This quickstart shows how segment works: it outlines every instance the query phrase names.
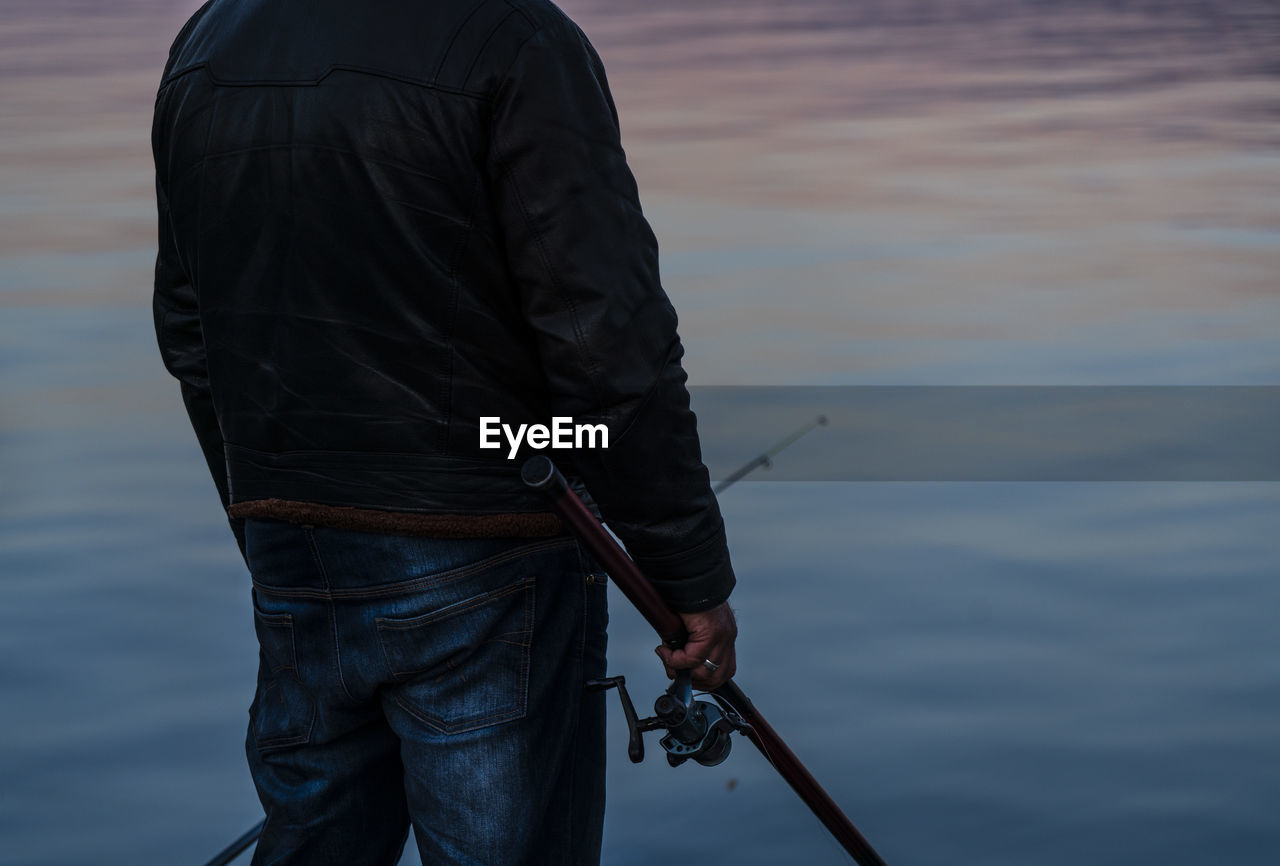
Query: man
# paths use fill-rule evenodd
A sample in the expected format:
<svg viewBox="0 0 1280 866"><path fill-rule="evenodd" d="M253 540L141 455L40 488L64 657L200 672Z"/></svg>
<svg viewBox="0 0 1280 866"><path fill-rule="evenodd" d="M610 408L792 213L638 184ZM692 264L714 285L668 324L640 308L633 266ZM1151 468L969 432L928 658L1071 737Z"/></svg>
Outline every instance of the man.
<svg viewBox="0 0 1280 866"><path fill-rule="evenodd" d="M592 495L604 517L690 629L683 651L659 650L667 670L692 669L698 686L712 688L733 675L735 625L726 601L734 583L721 520L700 456L672 309L658 281L656 242L642 215L601 62L581 31L548 0L375 3L339 0L212 0L178 34L157 97L153 136L160 224L154 307L161 355L175 377L253 579L261 662L246 751L267 818L255 864L393 864L412 824L424 863L507 865L597 863L603 810L603 697L582 684L604 674L604 575L518 477L523 456L480 447L482 417L512 427L563 417L607 431L607 446L558 452L555 457Z"/></svg>

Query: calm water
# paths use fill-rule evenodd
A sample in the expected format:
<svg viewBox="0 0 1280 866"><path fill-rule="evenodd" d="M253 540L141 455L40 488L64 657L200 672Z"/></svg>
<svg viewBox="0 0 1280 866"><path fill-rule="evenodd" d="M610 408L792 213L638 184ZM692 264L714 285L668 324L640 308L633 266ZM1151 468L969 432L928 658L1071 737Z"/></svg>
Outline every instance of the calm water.
<svg viewBox="0 0 1280 866"><path fill-rule="evenodd" d="M1266 2L656 1L565 0L605 57L623 119L624 139L663 250L665 280L679 310L696 384L1278 384L1280 314L1280 11ZM1280 841L1280 522L1280 485L1261 483L773 483L742 484L722 497L740 580L741 682L868 836L893 864L1273 864ZM179 403L152 346L148 290L153 228L148 142L150 103L168 42L197 2L6 0L0 7L0 736L0 863L200 863L259 817L241 749L255 662L247 582ZM622 866L687 855L752 864L847 862L745 742L719 769L626 763L621 715L614 712L605 862ZM664 686L644 625L615 598L611 659L644 704Z"/></svg>

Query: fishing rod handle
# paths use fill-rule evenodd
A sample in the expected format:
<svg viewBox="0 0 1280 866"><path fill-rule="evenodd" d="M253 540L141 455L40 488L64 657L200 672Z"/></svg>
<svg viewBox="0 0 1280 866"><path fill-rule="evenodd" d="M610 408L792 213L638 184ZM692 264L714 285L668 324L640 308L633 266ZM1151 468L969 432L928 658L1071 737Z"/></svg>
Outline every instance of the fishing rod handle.
<svg viewBox="0 0 1280 866"><path fill-rule="evenodd" d="M882 858L754 705L738 685L731 679L710 693L729 704L748 726L744 733L762 755L776 770L859 866L888 866Z"/></svg>
<svg viewBox="0 0 1280 866"><path fill-rule="evenodd" d="M264 818L234 841L222 851L211 859L205 866L226 866L238 858L242 852L259 839L265 826L266 819Z"/></svg>
<svg viewBox="0 0 1280 866"><path fill-rule="evenodd" d="M522 468L521 477L526 485L545 494L559 515L588 548L616 585L655 630L666 645L674 649L684 646L687 640L687 633L682 619L669 608L654 586L640 571L633 561L604 529L600 522L569 487L565 478L549 458L539 455L527 460Z"/></svg>
<svg viewBox="0 0 1280 866"><path fill-rule="evenodd" d="M668 646L679 648L687 641L687 633L679 616L671 610L639 568L568 485L566 480L549 458L539 455L528 460L522 467L522 479L526 485L545 494L555 509L606 570L615 584L636 607ZM728 702L750 727L747 736L756 747L860 866L887 866L884 861L776 732L737 684L730 680L711 692Z"/></svg>

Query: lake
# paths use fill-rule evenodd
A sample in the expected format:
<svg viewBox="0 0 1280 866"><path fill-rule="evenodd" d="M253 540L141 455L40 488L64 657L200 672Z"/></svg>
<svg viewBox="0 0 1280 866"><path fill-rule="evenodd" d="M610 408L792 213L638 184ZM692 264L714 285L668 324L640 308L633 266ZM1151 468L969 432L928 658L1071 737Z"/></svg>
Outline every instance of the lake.
<svg viewBox="0 0 1280 866"><path fill-rule="evenodd" d="M691 383L700 386L1268 386L1280 384L1280 10L1268 2L1045 0L564 1L603 55L621 115L624 141L662 251L664 283L680 313ZM1280 484L1243 476L1222 480L1007 480L799 481L787 467L840 431L818 428L721 498L738 576L739 682L890 864L1270 865L1280 844ZM256 662L247 579L172 382L161 368L149 316L155 216L148 140L151 106L168 43L198 2L6 0L0 18L0 614L0 860L9 865L202 863L260 817L242 750ZM667 768L652 740L646 764L628 764L622 716L613 702L604 864L640 866L679 856L755 865L849 861L745 740L723 766ZM646 625L613 595L610 659L642 708L665 687Z"/></svg>

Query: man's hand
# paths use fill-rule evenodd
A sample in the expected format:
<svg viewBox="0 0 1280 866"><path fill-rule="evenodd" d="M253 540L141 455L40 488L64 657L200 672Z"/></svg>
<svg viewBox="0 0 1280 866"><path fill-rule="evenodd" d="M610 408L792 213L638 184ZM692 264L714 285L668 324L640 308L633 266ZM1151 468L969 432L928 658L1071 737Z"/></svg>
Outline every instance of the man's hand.
<svg viewBox="0 0 1280 866"><path fill-rule="evenodd" d="M700 690L710 690L727 682L736 673L736 659L734 643L737 635L736 621L727 601L705 612L680 614L689 636L683 648L673 650L663 644L655 649L665 667L668 678L674 678L677 670L691 669L693 686ZM718 667L714 672L703 661L709 661Z"/></svg>

